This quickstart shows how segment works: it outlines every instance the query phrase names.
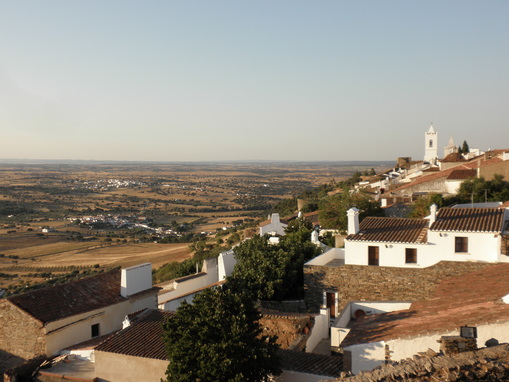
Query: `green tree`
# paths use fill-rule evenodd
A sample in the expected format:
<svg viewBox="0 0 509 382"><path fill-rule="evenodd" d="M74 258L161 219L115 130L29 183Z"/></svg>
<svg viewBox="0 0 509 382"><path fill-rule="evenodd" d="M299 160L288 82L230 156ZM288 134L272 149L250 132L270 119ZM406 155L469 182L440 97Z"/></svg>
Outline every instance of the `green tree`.
<svg viewBox="0 0 509 382"><path fill-rule="evenodd" d="M465 139L462 145L461 152L463 154L468 154L470 151L468 143L467 143Z"/></svg>
<svg viewBox="0 0 509 382"><path fill-rule="evenodd" d="M280 238L279 244L269 244L267 236L256 236L239 244L235 249L235 256L237 260L237 264L228 282L236 291L243 293L250 293L254 299L265 299L280 300L288 298L298 298L303 296L303 267L304 263L316 256L322 251L310 241L312 228L307 223L301 222L295 222L288 227L286 235Z"/></svg>
<svg viewBox="0 0 509 382"><path fill-rule="evenodd" d="M432 193L421 197L416 200L412 207L412 210L410 214L410 218L424 218L430 214L430 206L435 203L439 209L444 205L444 199L442 195L436 193Z"/></svg>
<svg viewBox="0 0 509 382"><path fill-rule="evenodd" d="M164 337L169 363L166 373L168 382L186 382L191 381L212 382L221 381L230 382L253 381L268 381L269 375L279 375L281 371L277 354L278 347L275 337L263 336L259 321L261 314L252 301L246 295L235 293L227 288L206 289L195 297L193 304L183 303L164 325Z"/></svg>
<svg viewBox="0 0 509 382"><path fill-rule="evenodd" d="M509 200L509 182L503 180L503 176L499 174L495 174L493 180L487 181L482 177L469 179L462 182L456 196L447 200L449 202L468 203L473 201L474 203L485 202L485 201L490 202L505 201Z"/></svg>
<svg viewBox="0 0 509 382"><path fill-rule="evenodd" d="M321 200L320 205L319 219L322 227L327 228L338 229L342 231L346 231L348 222L346 212L352 207L358 208L360 212L360 220L367 216L383 216L384 213L379 204L373 200L364 192L351 193L348 189L339 194L336 194L325 198Z"/></svg>

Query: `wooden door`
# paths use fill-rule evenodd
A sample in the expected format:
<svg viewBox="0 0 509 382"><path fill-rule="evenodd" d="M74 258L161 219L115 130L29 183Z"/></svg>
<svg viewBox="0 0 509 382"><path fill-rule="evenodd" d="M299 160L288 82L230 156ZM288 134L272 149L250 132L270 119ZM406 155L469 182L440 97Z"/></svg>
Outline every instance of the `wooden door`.
<svg viewBox="0 0 509 382"><path fill-rule="evenodd" d="M327 308L331 309L330 310L330 317L332 318L336 318L336 312L335 293L331 292L327 292L326 295Z"/></svg>

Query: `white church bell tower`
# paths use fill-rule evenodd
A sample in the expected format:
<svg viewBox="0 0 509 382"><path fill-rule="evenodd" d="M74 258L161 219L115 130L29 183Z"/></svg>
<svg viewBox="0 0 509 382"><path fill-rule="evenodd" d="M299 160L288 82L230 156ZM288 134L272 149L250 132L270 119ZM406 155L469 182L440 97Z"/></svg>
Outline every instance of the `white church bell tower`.
<svg viewBox="0 0 509 382"><path fill-rule="evenodd" d="M430 127L425 134L425 147L424 162L426 162L434 164L438 158L438 134L433 127L432 123Z"/></svg>

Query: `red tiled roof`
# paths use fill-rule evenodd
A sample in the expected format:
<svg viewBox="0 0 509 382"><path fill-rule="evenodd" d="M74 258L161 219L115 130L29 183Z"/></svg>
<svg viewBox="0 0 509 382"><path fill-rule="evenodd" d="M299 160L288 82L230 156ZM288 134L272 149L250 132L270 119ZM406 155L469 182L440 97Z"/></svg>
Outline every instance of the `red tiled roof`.
<svg viewBox="0 0 509 382"><path fill-rule="evenodd" d="M145 314L141 315L135 323L108 339L95 348L96 351L100 351L139 357L168 360L163 339L163 324L167 318L175 313L158 310L150 310ZM309 353L299 351L279 350L278 353L281 358L283 369L287 370L334 377L339 376L342 369L342 357L335 357Z"/></svg>
<svg viewBox="0 0 509 382"><path fill-rule="evenodd" d="M287 350L279 349L278 354L281 358L281 367L285 370L317 375L335 377L339 377L343 366L343 356L330 356L299 351L291 350Z"/></svg>
<svg viewBox="0 0 509 382"><path fill-rule="evenodd" d="M462 155L457 152L456 152L448 154L443 160L442 158L441 162L465 162L467 161Z"/></svg>
<svg viewBox="0 0 509 382"><path fill-rule="evenodd" d="M462 169L460 170L453 170L449 175L446 180L462 180L471 178L475 178L478 172L474 169Z"/></svg>
<svg viewBox="0 0 509 382"><path fill-rule="evenodd" d="M67 317L101 308L127 300L120 295L120 284L121 272L119 268L108 272L67 283L14 296L8 298L9 301L41 322L46 323L58 320Z"/></svg>
<svg viewBox="0 0 509 382"><path fill-rule="evenodd" d="M483 270L445 279L439 285L432 299L413 303L408 310L366 316L356 322L341 345L345 347L356 344L384 341L400 338L410 338L433 333L444 333L454 331L465 325L474 326L482 324L509 320L509 304L502 303L501 298L509 293L509 264L505 263L492 266Z"/></svg>
<svg viewBox="0 0 509 382"><path fill-rule="evenodd" d="M473 232L489 232L498 233L502 231L504 219L504 209L498 208L454 208L444 207L439 210L437 216L436 221L431 225L430 230L437 231L450 231Z"/></svg>
<svg viewBox="0 0 509 382"><path fill-rule="evenodd" d="M413 186L449 176L452 171L460 169L476 169L478 166L478 160L480 160L481 168L484 167L501 162L503 161L500 157L496 157L488 160L481 159L477 157L478 158L474 158L467 163L459 164L459 165L443 171L441 171L427 175L424 175L412 181L407 184L403 185L392 190L389 192L394 192L408 188Z"/></svg>
<svg viewBox="0 0 509 382"><path fill-rule="evenodd" d="M99 345L95 350L100 351L133 356L163 360L168 360L163 339L163 335L164 331L162 326L166 319L174 314L173 312L167 312L153 309L144 314L140 315L137 321Z"/></svg>
<svg viewBox="0 0 509 382"><path fill-rule="evenodd" d="M428 220L424 219L410 218L371 217L367 217L361 222L358 233L349 235L346 239L352 241L366 241L385 242L408 243L425 243L427 240L427 232Z"/></svg>

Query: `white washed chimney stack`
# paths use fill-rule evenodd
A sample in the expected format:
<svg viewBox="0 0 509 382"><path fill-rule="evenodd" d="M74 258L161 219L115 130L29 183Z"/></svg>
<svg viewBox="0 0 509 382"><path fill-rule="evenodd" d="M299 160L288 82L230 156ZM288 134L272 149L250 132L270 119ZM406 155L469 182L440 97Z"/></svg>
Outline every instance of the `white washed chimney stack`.
<svg viewBox="0 0 509 382"><path fill-rule="evenodd" d="M359 229L359 211L356 207L352 207L347 211L348 223L348 234L354 234L358 233Z"/></svg>
<svg viewBox="0 0 509 382"><path fill-rule="evenodd" d="M430 226L436 221L437 209L438 208L436 204L434 204L430 206L430 215L429 222Z"/></svg>

